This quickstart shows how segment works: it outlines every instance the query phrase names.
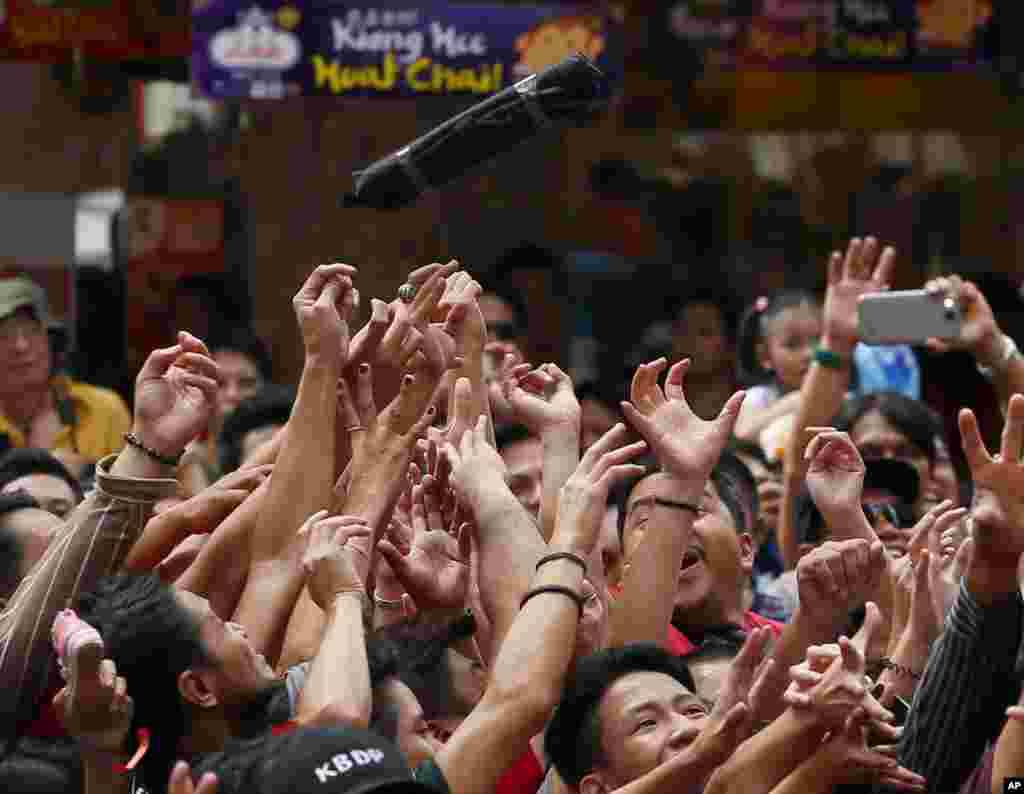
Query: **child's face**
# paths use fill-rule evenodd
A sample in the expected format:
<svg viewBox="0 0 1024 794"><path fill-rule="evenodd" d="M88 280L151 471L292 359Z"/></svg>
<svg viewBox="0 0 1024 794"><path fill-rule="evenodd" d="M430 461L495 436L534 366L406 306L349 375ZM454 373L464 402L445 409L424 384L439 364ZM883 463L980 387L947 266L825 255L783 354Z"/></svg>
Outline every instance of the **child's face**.
<svg viewBox="0 0 1024 794"><path fill-rule="evenodd" d="M787 391L798 389L811 364L815 347L821 335L821 313L818 307L808 304L800 304L783 310L767 321L761 353L761 363L764 368L774 371L777 381Z"/></svg>

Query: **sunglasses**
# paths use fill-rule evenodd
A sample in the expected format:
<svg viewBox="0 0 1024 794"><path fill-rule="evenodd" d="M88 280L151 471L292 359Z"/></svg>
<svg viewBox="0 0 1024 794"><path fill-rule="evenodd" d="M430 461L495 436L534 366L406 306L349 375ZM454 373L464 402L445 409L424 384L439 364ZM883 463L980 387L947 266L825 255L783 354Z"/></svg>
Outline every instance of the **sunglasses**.
<svg viewBox="0 0 1024 794"><path fill-rule="evenodd" d="M495 322L488 324L488 328L497 340L504 341L514 340L521 336L519 326L513 322Z"/></svg>

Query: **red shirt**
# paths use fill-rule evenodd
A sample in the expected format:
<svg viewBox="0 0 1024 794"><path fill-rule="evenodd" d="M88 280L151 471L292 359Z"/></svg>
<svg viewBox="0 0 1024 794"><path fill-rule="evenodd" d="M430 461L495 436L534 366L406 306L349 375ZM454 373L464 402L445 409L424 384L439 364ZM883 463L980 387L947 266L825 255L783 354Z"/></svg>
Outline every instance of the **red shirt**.
<svg viewBox="0 0 1024 794"><path fill-rule="evenodd" d="M696 646L684 635L671 625L668 630L667 649L676 656L685 656L696 650ZM744 616L743 630L749 632L758 627L768 627L777 640L781 634L784 624L764 617L748 610Z"/></svg>
<svg viewBox="0 0 1024 794"><path fill-rule="evenodd" d="M529 747L511 767L507 769L498 782L495 789L495 794L536 794L544 781L545 773L532 747Z"/></svg>

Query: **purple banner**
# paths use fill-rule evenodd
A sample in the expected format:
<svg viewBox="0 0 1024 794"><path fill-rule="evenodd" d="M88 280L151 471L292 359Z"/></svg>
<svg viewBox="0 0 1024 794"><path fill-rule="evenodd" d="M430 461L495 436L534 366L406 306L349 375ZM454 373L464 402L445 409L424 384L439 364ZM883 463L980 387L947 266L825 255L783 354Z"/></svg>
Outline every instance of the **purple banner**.
<svg viewBox="0 0 1024 794"><path fill-rule="evenodd" d="M255 2L248 0L211 0L194 4L192 18L192 82L202 94L217 98L273 99L288 96L369 96L490 95L579 51L613 76L621 72L621 37L610 19L586 7L555 5L466 5L437 1L368 5L310 0Z"/></svg>

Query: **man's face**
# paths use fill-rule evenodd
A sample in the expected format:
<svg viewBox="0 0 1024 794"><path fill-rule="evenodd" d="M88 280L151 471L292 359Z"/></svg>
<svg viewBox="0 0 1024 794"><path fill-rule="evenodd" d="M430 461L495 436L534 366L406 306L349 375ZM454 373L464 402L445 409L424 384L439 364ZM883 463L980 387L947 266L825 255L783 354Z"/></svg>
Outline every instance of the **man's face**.
<svg viewBox="0 0 1024 794"><path fill-rule="evenodd" d="M12 530L18 541L22 556L19 574L24 577L43 556L57 531L63 526L63 521L49 511L33 508L24 508L8 512L0 518L4 526Z"/></svg>
<svg viewBox="0 0 1024 794"><path fill-rule="evenodd" d="M208 684L221 704L243 704L278 680L265 656L257 652L250 642L245 629L240 624L223 621L213 610L208 600L184 590L175 590L175 597L199 625L201 642L212 662Z"/></svg>
<svg viewBox="0 0 1024 794"><path fill-rule="evenodd" d="M51 353L47 333L43 323L36 318L32 310L25 307L0 320L0 366L4 374L5 391L38 388L48 382L52 365Z"/></svg>
<svg viewBox="0 0 1024 794"><path fill-rule="evenodd" d="M218 394L218 414L223 419L234 410L241 401L255 395L263 385L263 378L256 363L246 355L236 351L222 350L215 352L213 357L219 368L222 376L222 384Z"/></svg>
<svg viewBox="0 0 1024 794"><path fill-rule="evenodd" d="M603 568L609 586L614 588L621 583L623 552L618 530L618 507L611 504L605 512L599 539L599 549Z"/></svg>
<svg viewBox="0 0 1024 794"><path fill-rule="evenodd" d="M507 467L509 488L533 518L539 518L542 494L543 445L540 440L532 437L505 445L500 454Z"/></svg>
<svg viewBox="0 0 1024 794"><path fill-rule="evenodd" d="M683 626L692 628L738 621L741 615L744 587L750 576L753 563L753 546L750 534L739 535L733 518L710 481L705 486L700 515L694 522L679 576L676 596L674 620ZM685 513L679 509L656 504L654 500L684 501L681 484L670 475L658 473L649 476L636 485L629 497L624 532L625 555L627 560L633 555L644 535L650 528L681 532Z"/></svg>
<svg viewBox="0 0 1024 794"><path fill-rule="evenodd" d="M598 708L601 731L601 745L607 763L594 772L603 779L607 791L626 785L675 757L693 742L707 722L708 710L701 700L673 678L661 672L637 672L623 676L607 690ZM581 783L581 791L588 791L587 777Z"/></svg>
<svg viewBox="0 0 1024 794"><path fill-rule="evenodd" d="M862 417L850 431L851 439L860 452L865 461L880 460L898 460L909 464L917 470L920 481L920 494L926 494L931 486L931 476L930 465L927 455L916 447L903 433L879 413L871 412ZM892 495L887 493L873 493L866 489L864 495L865 501L876 502L892 501ZM920 515L921 498L914 511Z"/></svg>
<svg viewBox="0 0 1024 794"><path fill-rule="evenodd" d="M3 488L3 493L9 493L20 490L25 491L38 501L42 508L48 512L60 518L65 518L78 503L78 499L74 491L68 483L62 478L47 474L30 474L12 481Z"/></svg>
<svg viewBox="0 0 1024 794"><path fill-rule="evenodd" d="M414 768L424 761L433 759L442 747L433 730L426 720L421 706L416 696L409 687L394 677L381 685L378 693L396 709L398 714L396 743L404 755L410 767Z"/></svg>

